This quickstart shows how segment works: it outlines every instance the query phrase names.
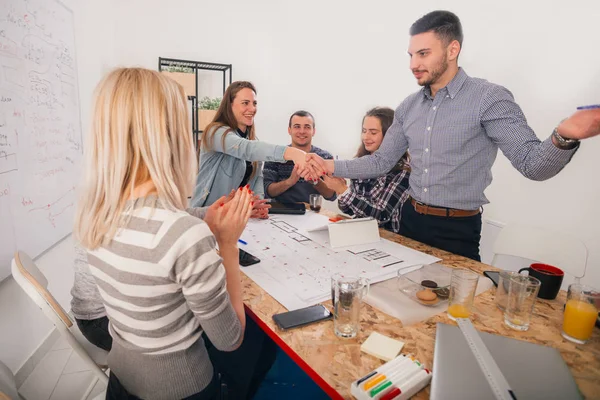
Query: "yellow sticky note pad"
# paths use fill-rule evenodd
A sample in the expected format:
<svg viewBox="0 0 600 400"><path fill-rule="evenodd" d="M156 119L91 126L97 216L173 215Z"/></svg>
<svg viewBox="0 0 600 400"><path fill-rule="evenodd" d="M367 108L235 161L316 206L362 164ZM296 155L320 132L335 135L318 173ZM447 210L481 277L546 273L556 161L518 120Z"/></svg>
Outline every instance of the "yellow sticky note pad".
<svg viewBox="0 0 600 400"><path fill-rule="evenodd" d="M400 352L405 343L385 336L376 332L372 332L365 342L361 346L361 351L381 359L385 361L389 361L395 358Z"/></svg>

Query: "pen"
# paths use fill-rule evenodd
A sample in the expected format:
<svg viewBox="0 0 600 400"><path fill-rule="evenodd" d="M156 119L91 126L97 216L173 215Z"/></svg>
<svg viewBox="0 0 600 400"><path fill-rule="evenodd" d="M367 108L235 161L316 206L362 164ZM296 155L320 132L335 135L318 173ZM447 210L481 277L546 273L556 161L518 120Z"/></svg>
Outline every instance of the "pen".
<svg viewBox="0 0 600 400"><path fill-rule="evenodd" d="M600 108L600 104L594 104L596 105L591 105L581 106L577 107L577 110L583 110L596 109Z"/></svg>
<svg viewBox="0 0 600 400"><path fill-rule="evenodd" d="M339 223L344 223L342 224L357 222L369 221L375 219L372 217L364 217L364 218L346 219L339 221Z"/></svg>
<svg viewBox="0 0 600 400"><path fill-rule="evenodd" d="M357 386L359 385L366 380L373 376L377 374L377 371L375 370L368 374L363 377L356 382Z"/></svg>
<svg viewBox="0 0 600 400"><path fill-rule="evenodd" d="M238 239L238 242L244 245L247 245L248 243L241 239Z"/></svg>

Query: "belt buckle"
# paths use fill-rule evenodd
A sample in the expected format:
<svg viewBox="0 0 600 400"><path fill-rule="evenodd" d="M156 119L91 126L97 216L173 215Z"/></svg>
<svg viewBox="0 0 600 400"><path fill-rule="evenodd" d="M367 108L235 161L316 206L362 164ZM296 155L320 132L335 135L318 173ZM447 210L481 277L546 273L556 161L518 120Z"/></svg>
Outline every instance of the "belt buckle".
<svg viewBox="0 0 600 400"><path fill-rule="evenodd" d="M417 205L424 207L427 207L427 205L413 198L413 199Z"/></svg>
<svg viewBox="0 0 600 400"><path fill-rule="evenodd" d="M415 199L415 203L423 209L422 215L423 214L428 215L429 207L429 205L423 203Z"/></svg>

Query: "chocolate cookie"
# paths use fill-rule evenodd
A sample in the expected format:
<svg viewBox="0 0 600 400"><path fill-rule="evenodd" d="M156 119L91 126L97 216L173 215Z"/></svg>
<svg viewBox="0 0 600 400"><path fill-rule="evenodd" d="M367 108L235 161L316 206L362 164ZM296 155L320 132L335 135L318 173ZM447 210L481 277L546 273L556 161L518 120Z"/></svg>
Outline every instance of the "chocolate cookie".
<svg viewBox="0 0 600 400"><path fill-rule="evenodd" d="M421 283L422 286L425 287L434 289L438 287L437 283L435 281L429 280L423 280Z"/></svg>
<svg viewBox="0 0 600 400"><path fill-rule="evenodd" d="M433 291L441 300L445 300L448 299L449 295L450 292L448 288L438 288Z"/></svg>

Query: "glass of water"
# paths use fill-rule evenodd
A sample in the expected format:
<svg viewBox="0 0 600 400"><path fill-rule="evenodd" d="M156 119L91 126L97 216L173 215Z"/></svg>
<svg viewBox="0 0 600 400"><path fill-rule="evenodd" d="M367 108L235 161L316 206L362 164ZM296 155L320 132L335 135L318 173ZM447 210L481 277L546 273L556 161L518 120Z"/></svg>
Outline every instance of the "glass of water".
<svg viewBox="0 0 600 400"><path fill-rule="evenodd" d="M530 320L541 283L538 279L530 276L519 275L511 277L509 283L508 298L506 308L504 312L504 321L506 325L515 330L525 331L529 329Z"/></svg>
<svg viewBox="0 0 600 400"><path fill-rule="evenodd" d="M498 286L496 287L495 302L498 308L503 312L506 308L508 297L508 293L510 281L511 278L520 274L515 271L504 270L499 272Z"/></svg>
<svg viewBox="0 0 600 400"><path fill-rule="evenodd" d="M359 330L360 314L360 310L363 298L368 294L369 288L369 279L350 276L345 276L341 274L337 274L332 277L332 292L334 307L334 332L338 337L347 338L355 338Z"/></svg>

